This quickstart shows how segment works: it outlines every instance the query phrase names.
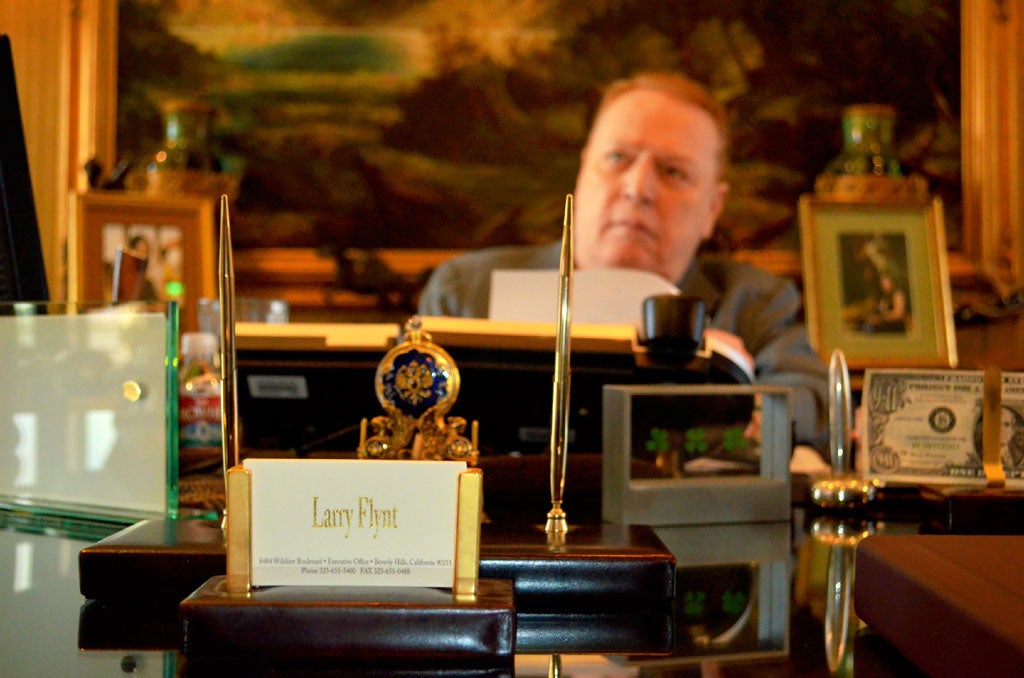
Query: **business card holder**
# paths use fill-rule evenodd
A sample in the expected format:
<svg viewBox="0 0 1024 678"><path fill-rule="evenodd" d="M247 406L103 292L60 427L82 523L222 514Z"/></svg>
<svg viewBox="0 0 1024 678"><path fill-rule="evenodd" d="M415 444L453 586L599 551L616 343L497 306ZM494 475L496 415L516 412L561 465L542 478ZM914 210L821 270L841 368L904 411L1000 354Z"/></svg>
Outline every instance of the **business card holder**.
<svg viewBox="0 0 1024 678"><path fill-rule="evenodd" d="M414 667L425 666L512 666L516 625L512 582L479 578L480 508L482 497L482 473L472 468L459 474L453 580L451 588L375 586L307 585L253 586L251 471L238 465L229 471L227 481L227 536L226 575L213 577L179 604L183 653L191 662L262 661L280 664L329 662L332 666Z"/></svg>

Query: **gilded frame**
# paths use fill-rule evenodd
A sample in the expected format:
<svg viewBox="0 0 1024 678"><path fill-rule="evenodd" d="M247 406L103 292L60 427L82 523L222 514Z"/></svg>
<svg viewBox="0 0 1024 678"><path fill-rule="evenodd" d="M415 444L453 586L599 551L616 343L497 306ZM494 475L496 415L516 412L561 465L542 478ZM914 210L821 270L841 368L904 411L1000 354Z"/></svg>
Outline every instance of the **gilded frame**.
<svg viewBox="0 0 1024 678"><path fill-rule="evenodd" d="M881 202L842 200L807 194L798 201L807 324L812 346L824 360L837 348L844 350L850 368L887 367L956 367L957 357L945 239L943 208L940 198Z"/></svg>
<svg viewBox="0 0 1024 678"><path fill-rule="evenodd" d="M70 249L75 255L71 273L71 300L110 301L112 297L112 267L115 250L137 236L145 238L151 253L147 273L153 284L144 298L179 302L181 332L198 330L198 300L203 297L213 297L216 293L215 241L213 224L215 209L213 198L191 195L156 195L132 192L98 191L77 195L76 226L73 232L74 245Z"/></svg>

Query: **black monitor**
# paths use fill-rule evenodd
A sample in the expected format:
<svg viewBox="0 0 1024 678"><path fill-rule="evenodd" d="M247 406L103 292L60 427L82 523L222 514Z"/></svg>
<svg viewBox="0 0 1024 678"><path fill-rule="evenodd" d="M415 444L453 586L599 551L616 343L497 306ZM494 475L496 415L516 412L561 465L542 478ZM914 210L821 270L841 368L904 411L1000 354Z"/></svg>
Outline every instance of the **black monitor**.
<svg viewBox="0 0 1024 678"><path fill-rule="evenodd" d="M29 168L16 84L10 38L6 35L0 35L0 302L25 301L49 301L49 294Z"/></svg>

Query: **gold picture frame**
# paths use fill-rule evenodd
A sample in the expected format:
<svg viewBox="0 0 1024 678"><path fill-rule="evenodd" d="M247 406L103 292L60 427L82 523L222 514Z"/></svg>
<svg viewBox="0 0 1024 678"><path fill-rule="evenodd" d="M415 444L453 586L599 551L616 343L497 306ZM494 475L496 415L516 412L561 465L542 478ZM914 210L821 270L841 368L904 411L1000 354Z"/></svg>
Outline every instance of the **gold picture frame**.
<svg viewBox="0 0 1024 678"><path fill-rule="evenodd" d="M812 347L825 359L837 348L844 350L850 368L889 367L957 367L957 357L946 249L942 200L937 197L918 200L886 201L855 201L805 194L799 199L799 216L807 323Z"/></svg>
<svg viewBox="0 0 1024 678"><path fill-rule="evenodd" d="M201 297L213 297L216 293L215 241L213 223L216 206L212 198L198 195L156 195L138 192L96 191L77 195L76 226L71 247L74 270L70 272L71 287L69 297L78 301L111 301L113 296L113 270L117 249L136 243L148 252L144 286L138 298L142 300L178 301L182 332L198 330L198 302Z"/></svg>

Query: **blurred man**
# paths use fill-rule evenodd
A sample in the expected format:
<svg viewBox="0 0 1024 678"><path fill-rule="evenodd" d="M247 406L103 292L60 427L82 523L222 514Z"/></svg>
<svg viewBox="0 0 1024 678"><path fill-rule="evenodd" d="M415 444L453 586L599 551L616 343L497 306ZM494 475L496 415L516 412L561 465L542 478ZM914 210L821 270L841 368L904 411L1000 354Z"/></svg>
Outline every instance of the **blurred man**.
<svg viewBox="0 0 1024 678"><path fill-rule="evenodd" d="M756 382L790 387L796 440L821 447L827 415L827 370L808 344L805 328L797 321L803 303L794 283L740 262L706 260L696 256L700 245L711 236L729 191L723 175L728 153L728 128L725 110L703 87L679 75L650 73L613 83L605 92L583 150L575 191L575 262L577 269L630 268L654 272L677 285L683 295L703 298L709 313L707 336L742 353L755 366ZM499 247L472 252L439 266L423 290L419 306L420 314L487 317L492 270L558 268L559 244L548 245Z"/></svg>

